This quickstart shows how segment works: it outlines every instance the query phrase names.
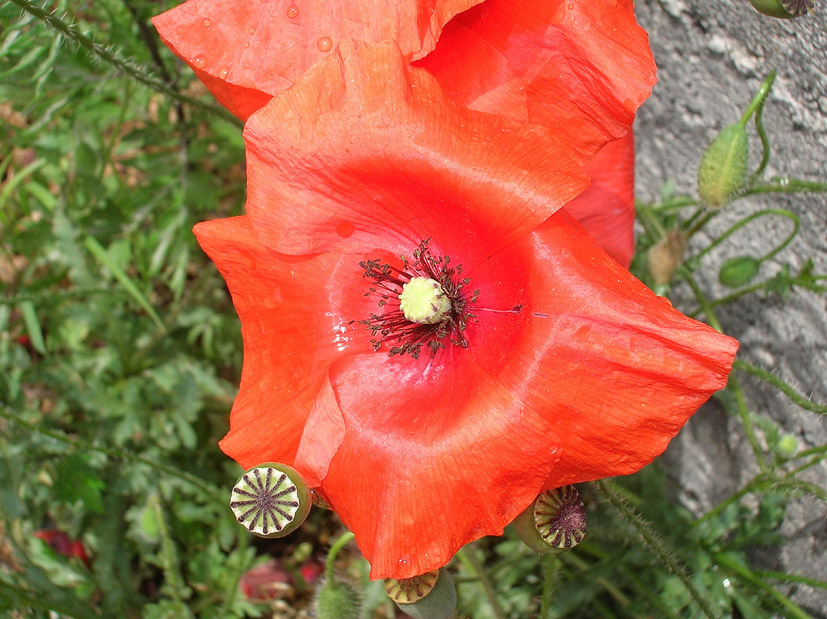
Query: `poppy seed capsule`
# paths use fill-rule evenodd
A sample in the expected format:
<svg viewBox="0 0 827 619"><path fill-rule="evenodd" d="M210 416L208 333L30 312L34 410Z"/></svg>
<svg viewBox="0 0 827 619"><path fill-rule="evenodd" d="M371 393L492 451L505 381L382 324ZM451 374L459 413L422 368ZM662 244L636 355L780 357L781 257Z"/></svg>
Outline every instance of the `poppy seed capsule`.
<svg viewBox="0 0 827 619"><path fill-rule="evenodd" d="M804 15L814 8L814 4L813 0L750 0L750 2L757 11L765 15L780 18L790 18Z"/></svg>
<svg viewBox="0 0 827 619"><path fill-rule="evenodd" d="M414 277L404 285L399 296L400 303L399 307L407 320L421 324L434 324L440 322L451 309L451 304L450 300L436 280L425 277Z"/></svg>
<svg viewBox="0 0 827 619"><path fill-rule="evenodd" d="M707 148L701 160L698 172L698 192L701 199L708 207L721 208L735 198L742 189L746 177L748 150L748 141L745 129L741 124L736 123L723 129Z"/></svg>
<svg viewBox="0 0 827 619"><path fill-rule="evenodd" d="M585 507L582 498L574 486L569 485L541 493L513 522L516 533L525 544L537 552L546 554L563 552L572 548L581 542L585 535L586 527Z"/></svg>
<svg viewBox="0 0 827 619"><path fill-rule="evenodd" d="M452 579L447 570L443 569L404 579L385 579L385 592L402 612L415 619L450 619L456 616L457 593Z"/></svg>
<svg viewBox="0 0 827 619"><path fill-rule="evenodd" d="M295 469L283 464L265 463L249 470L241 476L232 490L230 506L238 522L247 528L249 532L264 538L273 538L282 537L290 533L303 523L309 511L312 501L309 489Z"/></svg>

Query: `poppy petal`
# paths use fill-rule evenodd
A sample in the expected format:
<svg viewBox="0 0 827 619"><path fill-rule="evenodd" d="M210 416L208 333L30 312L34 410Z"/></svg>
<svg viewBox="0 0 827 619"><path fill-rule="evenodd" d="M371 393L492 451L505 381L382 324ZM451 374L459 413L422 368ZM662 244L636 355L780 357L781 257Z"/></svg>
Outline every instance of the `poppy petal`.
<svg viewBox="0 0 827 619"><path fill-rule="evenodd" d="M393 43L370 45L343 41L336 52L250 118L246 126L248 181L248 211L264 244L283 253L301 254L358 247L380 247L395 252L404 251L439 230L469 230L495 241L488 251L522 237L586 187L588 182L579 164L573 162L562 145L541 130L454 106L443 97L439 86L427 72L409 66Z"/></svg>
<svg viewBox="0 0 827 619"><path fill-rule="evenodd" d="M511 0L489 0L457 16L446 26L434 51L417 63L436 76L450 98L464 106L501 115L517 121L543 125L562 138L578 155L589 158L607 142L623 136L631 125L636 109L648 96L655 81L655 68L646 33L635 22L632 0L554 0L546 2L515 2Z"/></svg>
<svg viewBox="0 0 827 619"><path fill-rule="evenodd" d="M445 23L455 15L483 0L367 0L333 3L322 0L293 0L289 2L275 2L271 0L190 0L154 18L153 22L165 44L190 66L221 103L242 120L261 107L274 95L288 87L311 66L327 55L331 48L343 38L372 42L386 40L397 41L406 59L421 58L433 49Z"/></svg>
<svg viewBox="0 0 827 619"><path fill-rule="evenodd" d="M364 328L351 325L352 316L366 316L372 306L364 297L359 277L358 256L328 254L303 258L281 256L264 247L250 225L249 218L244 216L200 223L193 229L203 249L214 261L227 282L242 324L244 359L240 390L231 413L231 430L221 443L221 448L245 468L269 461L292 462L299 446L308 416L327 377L327 371L333 360L344 355L371 350ZM326 308L321 312L310 308ZM342 285L352 281L357 285Z"/></svg>
<svg viewBox="0 0 827 619"><path fill-rule="evenodd" d="M519 314L504 314L492 317L469 349L482 368L529 407L548 418L563 446L560 462L547 480L547 488L636 472L660 454L690 416L716 391L724 387L738 346L735 340L675 311L667 300L657 296L607 255L563 209L532 234L519 259L508 254L517 251L512 247L493 258L492 264L520 259L526 266L529 298ZM484 266L478 276L486 277Z"/></svg>
<svg viewBox="0 0 827 619"><path fill-rule="evenodd" d="M565 210L575 217L606 252L626 268L630 266L634 251L634 223L635 219L634 176L635 153L634 148L634 136L631 131L623 138L607 144L586 164L585 171L591 178L592 182L588 189L565 206Z"/></svg>
<svg viewBox="0 0 827 619"><path fill-rule="evenodd" d="M484 535L497 535L539 492L558 459L557 440L551 424L482 372L464 350L448 351L434 358L389 357L384 354L358 355L339 360L331 369L331 383L342 412L345 429L341 443L322 482L322 492L347 527L353 531L358 545L371 564L371 578L407 578L445 565L461 546Z"/></svg>

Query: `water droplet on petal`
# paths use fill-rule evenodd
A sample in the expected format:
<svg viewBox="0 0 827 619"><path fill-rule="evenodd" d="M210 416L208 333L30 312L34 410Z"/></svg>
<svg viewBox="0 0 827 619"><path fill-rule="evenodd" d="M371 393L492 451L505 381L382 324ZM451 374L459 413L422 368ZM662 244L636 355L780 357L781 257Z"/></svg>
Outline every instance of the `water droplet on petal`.
<svg viewBox="0 0 827 619"><path fill-rule="evenodd" d="M290 5L287 9L286 13L288 18L292 19L297 17L299 13L299 12L298 8L294 5Z"/></svg>
<svg viewBox="0 0 827 619"><path fill-rule="evenodd" d="M222 68L219 72L219 78L222 79L226 78L227 75L229 70L226 66L225 68Z"/></svg>
<svg viewBox="0 0 827 619"><path fill-rule="evenodd" d="M203 68L206 64L206 58L202 55L198 55L191 59L191 64L196 68Z"/></svg>
<svg viewBox="0 0 827 619"><path fill-rule="evenodd" d="M256 34L254 33L256 32L255 28L251 27L248 32L249 32L250 35Z"/></svg>
<svg viewBox="0 0 827 619"><path fill-rule="evenodd" d="M249 48L250 44L249 42L246 42L243 47L245 48Z"/></svg>
<svg viewBox="0 0 827 619"><path fill-rule="evenodd" d="M354 225L350 222L339 222L336 226L335 230L337 235L343 238L348 238L353 234L354 230Z"/></svg>
<svg viewBox="0 0 827 619"><path fill-rule="evenodd" d="M329 36L325 36L320 38L317 42L317 46L320 51L325 52L332 50L333 42Z"/></svg>
<svg viewBox="0 0 827 619"><path fill-rule="evenodd" d="M212 24L212 20L208 18L204 18L202 23L204 27L210 27Z"/></svg>

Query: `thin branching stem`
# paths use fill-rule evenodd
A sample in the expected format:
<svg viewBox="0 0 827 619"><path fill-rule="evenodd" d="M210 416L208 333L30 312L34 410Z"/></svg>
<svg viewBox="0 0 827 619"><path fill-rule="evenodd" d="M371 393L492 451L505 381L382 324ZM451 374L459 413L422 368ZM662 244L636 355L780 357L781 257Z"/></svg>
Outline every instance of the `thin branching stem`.
<svg viewBox="0 0 827 619"><path fill-rule="evenodd" d="M99 446L81 439L69 437L62 433L48 429L28 421L4 405L0 410L0 416L32 432L38 433L80 450L94 451L114 458L148 466L165 474L176 477L196 487L209 496L215 496L217 491L215 486L191 474L181 470L127 451Z"/></svg>
<svg viewBox="0 0 827 619"><path fill-rule="evenodd" d="M732 559L724 553L718 553L715 558L718 563L728 569L755 588L767 594L775 600L785 609L785 616L792 617L796 619L807 619L811 616L793 602L787 597L768 584L761 578L752 572L752 570Z"/></svg>
<svg viewBox="0 0 827 619"><path fill-rule="evenodd" d="M784 177L775 178L769 183L761 183L753 184L740 195L745 196L772 193L823 193L827 192L827 183L823 182L813 181Z"/></svg>
<svg viewBox="0 0 827 619"><path fill-rule="evenodd" d="M549 619L553 591L560 565L558 559L553 555L547 555L542 558L543 578L543 583L540 614L541 619Z"/></svg>
<svg viewBox="0 0 827 619"><path fill-rule="evenodd" d="M755 220L763 217L772 216L778 216L786 218L793 222L793 228L787 238L781 243L766 254L758 259L761 262L768 260L787 247L793 240L798 233L800 226L800 220L794 213L786 209L778 208L771 208L758 211L742 219L728 229L694 257L696 261L708 253L723 242L738 230Z"/></svg>
<svg viewBox="0 0 827 619"><path fill-rule="evenodd" d="M326 560L325 574L328 581L333 581L335 574L335 565L336 559L340 551L351 542L354 540L354 534L348 530L336 540L328 552Z"/></svg>
<svg viewBox="0 0 827 619"><path fill-rule="evenodd" d="M758 465L762 472L767 472L769 467L764 455L764 451L760 445L756 436L745 397L735 376L731 374L727 386L735 398L737 408L748 440L753 451ZM706 296L688 269L681 267L680 273L692 290L710 325L719 332L723 333L723 328Z"/></svg>
<svg viewBox="0 0 827 619"><path fill-rule="evenodd" d="M499 603L495 590L483 567L470 550L466 547L461 549L455 554L460 561L469 571L473 573L482 588L485 595L497 619L505 619L505 614Z"/></svg>
<svg viewBox="0 0 827 619"><path fill-rule="evenodd" d="M691 576L686 569L677 559L672 551L668 549L646 521L625 501L615 492L610 483L605 480L597 480L597 484L602 492L624 520L635 529L644 544L670 572L676 576L682 583L705 616L711 619L719 616L710 604L692 583Z"/></svg>
<svg viewBox="0 0 827 619"><path fill-rule="evenodd" d="M800 394L790 385L774 374L742 360L736 359L734 363L735 368L757 377L769 383L778 389L794 402L798 406L808 411L816 413L820 415L827 415L827 405L817 403Z"/></svg>
<svg viewBox="0 0 827 619"><path fill-rule="evenodd" d="M10 0L20 8L58 31L75 42L88 52L118 70L130 76L153 89L181 102L203 110L236 125L240 125L240 121L228 111L216 106L178 92L175 88L152 76L150 70L136 63L123 59L119 53L110 48L95 42L91 37L82 33L73 25L28 0Z"/></svg>

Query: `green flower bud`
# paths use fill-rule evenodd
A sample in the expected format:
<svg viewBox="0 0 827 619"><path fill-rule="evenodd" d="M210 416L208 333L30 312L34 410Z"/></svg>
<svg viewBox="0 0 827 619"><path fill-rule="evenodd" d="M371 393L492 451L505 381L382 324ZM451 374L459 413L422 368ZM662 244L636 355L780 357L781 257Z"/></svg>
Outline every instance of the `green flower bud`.
<svg viewBox="0 0 827 619"><path fill-rule="evenodd" d="M719 269L719 280L721 284L732 288L736 288L747 284L756 276L760 268L761 262L756 258L749 256L738 256L726 260Z"/></svg>
<svg viewBox="0 0 827 619"><path fill-rule="evenodd" d="M742 124L733 124L722 130L709 146L702 157L698 172L698 192L701 199L708 207L721 208L734 199L743 187L746 178L748 149L748 141L746 132Z"/></svg>
<svg viewBox="0 0 827 619"><path fill-rule="evenodd" d="M309 489L295 469L284 464L272 463L265 463L249 470L242 475L232 490L230 506L239 523L243 525L252 533L260 537L271 538L282 537L290 533L303 523L310 509L312 501Z"/></svg>
<svg viewBox="0 0 827 619"><path fill-rule="evenodd" d="M798 441L795 436L786 433L779 441L776 447L776 450L779 455L784 458L791 458L798 452Z"/></svg>
<svg viewBox="0 0 827 619"><path fill-rule="evenodd" d="M806 14L814 8L814 0L749 0L753 7L759 12L766 15L779 18L789 18L801 16Z"/></svg>
<svg viewBox="0 0 827 619"><path fill-rule="evenodd" d="M361 604L360 597L357 591L347 583L335 579L327 578L317 593L316 600L316 619L359 619L361 612Z"/></svg>
<svg viewBox="0 0 827 619"><path fill-rule="evenodd" d="M575 486L565 486L543 492L513 522L516 533L525 544L537 552L546 554L563 552L572 548L581 542L584 537L586 529L585 505Z"/></svg>
<svg viewBox="0 0 827 619"><path fill-rule="evenodd" d="M452 578L446 570L442 570L429 572L415 577L401 580L385 579L385 590L388 595L402 612L415 619L453 619L456 615L457 594Z"/></svg>

